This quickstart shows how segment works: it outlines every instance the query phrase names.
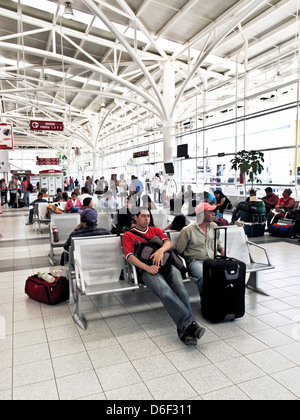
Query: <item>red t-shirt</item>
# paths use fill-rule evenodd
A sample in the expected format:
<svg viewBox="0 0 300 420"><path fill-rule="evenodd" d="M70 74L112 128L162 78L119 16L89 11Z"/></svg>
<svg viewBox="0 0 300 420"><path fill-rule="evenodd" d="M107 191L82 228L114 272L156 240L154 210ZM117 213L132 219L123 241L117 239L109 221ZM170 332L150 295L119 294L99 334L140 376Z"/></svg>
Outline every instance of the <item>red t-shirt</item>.
<svg viewBox="0 0 300 420"><path fill-rule="evenodd" d="M283 205L286 206L291 204L292 201L294 203L295 200L291 197L290 196L287 200L283 197L281 197L278 203L279 205ZM282 218L283 217L285 216L285 211L287 210L283 210L280 214Z"/></svg>
<svg viewBox="0 0 300 420"><path fill-rule="evenodd" d="M170 240L170 238L164 233L162 229L155 227L150 226L145 230L147 231L143 231L136 229L138 228L132 228L131 231L126 232L123 237L123 246L126 259L127 258L131 255L134 255L134 247L135 243L140 242L146 242L155 236L157 236L163 240ZM136 235L132 232L136 231L140 234L144 235L145 239L141 238L140 236Z"/></svg>

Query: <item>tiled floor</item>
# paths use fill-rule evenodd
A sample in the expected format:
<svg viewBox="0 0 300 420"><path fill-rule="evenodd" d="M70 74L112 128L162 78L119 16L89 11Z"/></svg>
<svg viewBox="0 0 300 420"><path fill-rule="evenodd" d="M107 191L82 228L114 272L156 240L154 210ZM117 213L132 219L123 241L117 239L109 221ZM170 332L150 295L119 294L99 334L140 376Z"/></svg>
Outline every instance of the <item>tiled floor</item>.
<svg viewBox="0 0 300 420"><path fill-rule="evenodd" d="M267 235L261 239L277 269L260 274L260 285L270 296L265 296L246 291L246 316L234 322L215 325L204 322L200 314L197 290L193 284L188 285L195 316L208 330L196 348L187 348L177 337L174 325L158 300L147 290L84 299L84 311L88 320L87 331L80 330L72 321L73 307L65 303L52 307L31 300L24 294L24 283L29 275L49 268L48 254L49 250L48 235L34 232L32 226L25 226L27 212L22 209L12 210L5 209L0 219L0 231L3 235L0 244L0 400L9 399L108 399L168 400L209 399L300 399L300 281L299 262L300 244L291 240L275 240Z"/></svg>

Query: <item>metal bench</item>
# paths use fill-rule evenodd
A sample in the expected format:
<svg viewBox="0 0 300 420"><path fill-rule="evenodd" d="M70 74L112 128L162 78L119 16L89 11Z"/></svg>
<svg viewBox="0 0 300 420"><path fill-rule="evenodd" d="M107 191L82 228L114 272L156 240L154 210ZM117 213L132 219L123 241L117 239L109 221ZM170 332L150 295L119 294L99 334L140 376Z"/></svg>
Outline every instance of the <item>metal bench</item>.
<svg viewBox="0 0 300 420"><path fill-rule="evenodd" d="M80 215L77 213L71 214L65 213L60 214L51 214L50 225L50 251L49 255L50 259L50 264L55 266L56 262L54 252L54 248L62 248L65 243L69 237L70 234L78 225L80 221ZM56 226L58 230L59 242L54 242L53 234L52 230L53 226Z"/></svg>
<svg viewBox="0 0 300 420"><path fill-rule="evenodd" d="M33 217L34 229L38 232L42 234L41 224L45 224L49 225L50 221L50 219L46 217L47 205L48 207L49 203L36 203L34 206L34 213Z"/></svg>
<svg viewBox="0 0 300 420"><path fill-rule="evenodd" d="M227 226L227 256L243 261L246 265L246 271L249 275L246 287L258 293L267 295L263 290L258 287L258 272L276 268L271 263L268 254L265 248L248 240L247 236L245 234L243 227L235 226ZM169 231L168 234L175 248L180 232L174 231ZM225 234L224 233L222 228L221 235Z"/></svg>
<svg viewBox="0 0 300 420"><path fill-rule="evenodd" d="M80 241L76 241L74 252L74 257L76 281L76 289L77 295L75 312L73 318L76 324L84 330L87 326L87 322L82 312L82 295L91 296L118 292L128 290L135 290L139 288L138 280L135 267L132 267L132 281L125 275L125 280L120 280L120 275L122 271L126 274L128 266L126 266L120 237L104 236L100 238L86 238Z"/></svg>
<svg viewBox="0 0 300 420"><path fill-rule="evenodd" d="M74 251L78 242L78 241L91 240L103 238L103 236L90 236L86 237L75 237L71 239L71 244L68 251L64 250L64 254L67 256L64 258L66 270L66 274L69 284L69 304L73 304L77 302L76 301L74 286L75 272ZM105 235L106 238L111 236L109 235ZM116 237L116 235L111 235L112 237Z"/></svg>

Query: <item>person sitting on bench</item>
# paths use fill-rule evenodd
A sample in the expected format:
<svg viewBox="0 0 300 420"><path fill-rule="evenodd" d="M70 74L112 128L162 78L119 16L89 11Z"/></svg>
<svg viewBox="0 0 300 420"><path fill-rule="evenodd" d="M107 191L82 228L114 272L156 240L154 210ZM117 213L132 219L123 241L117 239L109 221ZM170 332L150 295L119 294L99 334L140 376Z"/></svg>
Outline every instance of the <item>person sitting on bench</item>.
<svg viewBox="0 0 300 420"><path fill-rule="evenodd" d="M92 208L87 208L83 210L79 210L80 218L80 223L70 235L64 245L64 251L68 251L71 244L72 238L79 237L99 236L104 235L111 235L110 231L101 227L97 228L97 220L98 216L96 211ZM63 266L66 261L66 257L67 253L63 252L61 258L61 265Z"/></svg>
<svg viewBox="0 0 300 420"><path fill-rule="evenodd" d="M217 226L214 221L216 206L212 206L205 202L198 205L195 210L197 218L196 222L184 228L179 235L176 246L178 253L183 255L186 261L187 267L189 272L197 284L201 299L203 286L203 260L210 258L214 258L214 241L215 229ZM220 238L220 233L218 230L217 235L217 250L222 255L224 255L224 248Z"/></svg>
<svg viewBox="0 0 300 420"><path fill-rule="evenodd" d="M26 225L31 225L33 224L34 208L35 204L42 203L47 203L47 200L43 199L43 194L44 193L40 192L37 197L37 199L30 203L30 206L34 206L29 210L29 219Z"/></svg>
<svg viewBox="0 0 300 420"><path fill-rule="evenodd" d="M123 239L123 244L125 255L129 262L141 270L140 280L162 301L165 308L177 326L177 332L180 339L187 345L197 345L197 340L203 336L205 329L196 323L192 313L189 297L183 282L181 274L178 269L172 266L168 276L164 277L159 271L163 264L164 254L172 249L172 244L168 236L159 228L149 226L150 220L149 210L145 207L140 207L134 218L137 226L125 233ZM163 246L153 253L151 257L153 262L153 265L147 265L135 256L135 244L139 242L147 242L155 236L159 238L163 241Z"/></svg>

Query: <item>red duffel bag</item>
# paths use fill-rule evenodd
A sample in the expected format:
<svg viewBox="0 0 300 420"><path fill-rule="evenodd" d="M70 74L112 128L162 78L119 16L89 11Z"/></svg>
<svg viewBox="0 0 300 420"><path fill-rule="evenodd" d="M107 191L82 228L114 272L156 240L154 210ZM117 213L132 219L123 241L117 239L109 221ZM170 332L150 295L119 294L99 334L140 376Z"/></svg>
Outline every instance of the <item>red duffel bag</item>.
<svg viewBox="0 0 300 420"><path fill-rule="evenodd" d="M46 304L53 305L68 300L69 296L69 284L66 277L55 277L55 280L52 284L44 280L37 275L27 277L29 278L26 280L25 289L25 293L31 298L38 301Z"/></svg>

